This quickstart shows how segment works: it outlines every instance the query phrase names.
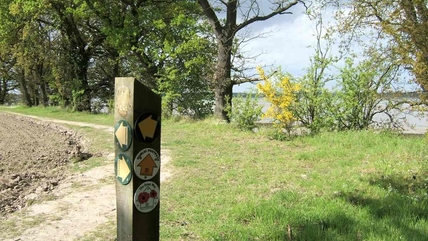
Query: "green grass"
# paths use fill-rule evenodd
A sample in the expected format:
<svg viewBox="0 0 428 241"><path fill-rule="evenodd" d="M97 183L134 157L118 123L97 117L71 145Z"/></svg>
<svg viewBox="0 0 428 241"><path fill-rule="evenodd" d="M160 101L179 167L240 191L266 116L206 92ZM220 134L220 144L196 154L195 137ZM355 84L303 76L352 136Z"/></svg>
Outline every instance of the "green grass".
<svg viewBox="0 0 428 241"><path fill-rule="evenodd" d="M374 133L370 131L335 133L324 133L314 137L303 137L287 142L272 141L252 133L239 132L225 125L205 121L196 123L164 123L163 134L164 147L172 152L175 177L171 181L162 185L161 236L163 240L195 239L206 240L288 240L291 236L293 240L424 240L428 235L428 171L427 166L428 150L424 138L419 136L405 137L389 133Z"/></svg>
<svg viewBox="0 0 428 241"><path fill-rule="evenodd" d="M0 233L2 233L1 240L3 240L7 238L10 238L10 240L15 240L11 238L21 234L26 228L24 227L31 227L39 225L45 222L49 222L58 218L57 216L51 215L37 215L39 216L28 217L24 219L20 219L18 224L15 220L0 220Z"/></svg>
<svg viewBox="0 0 428 241"><path fill-rule="evenodd" d="M422 136L405 136L389 133L368 131L335 133L325 133L315 136L300 137L286 142L274 141L258 134L238 131L225 124L219 124L211 120L199 122L178 122L164 121L162 127L163 148L168 149L172 159L170 166L174 174L169 180L161 185L161 240L291 240L407 240L428 240L428 155L427 140ZM116 233L114 219L86 236L82 240L112 240Z"/></svg>

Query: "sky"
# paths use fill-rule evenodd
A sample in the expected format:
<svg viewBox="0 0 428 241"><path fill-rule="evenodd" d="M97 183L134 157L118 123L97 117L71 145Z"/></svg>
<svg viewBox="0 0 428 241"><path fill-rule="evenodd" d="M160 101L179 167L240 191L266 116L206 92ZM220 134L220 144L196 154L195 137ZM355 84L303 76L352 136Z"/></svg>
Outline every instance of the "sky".
<svg viewBox="0 0 428 241"><path fill-rule="evenodd" d="M308 17L302 4L298 4L289 9L293 14L278 15L270 19L249 25L248 30L254 35L263 34L267 36L261 38L257 38L250 41L241 49L250 56L259 55L256 60L252 63L252 67L259 66L263 66L268 74L270 69L281 67L284 72L288 72L296 77L302 76L305 72L305 68L308 68L310 64L310 58L314 52L314 47L316 43L315 33L315 22ZM334 25L335 23L333 10L326 10L322 12L324 26ZM255 84L246 83L239 85L234 85L233 92L247 92L255 88ZM268 0L259 0L260 5L265 14L269 12L271 5ZM417 89L417 85L406 85L404 89L409 90ZM338 55L338 46L332 46L333 55ZM331 88L336 84L333 82L329 82L326 87ZM358 52L358 46L354 46L353 51ZM339 72L333 68L330 73ZM339 62L335 66L340 66L344 64ZM404 78L409 78L409 75L404 74ZM255 70L250 74L256 74Z"/></svg>
<svg viewBox="0 0 428 241"><path fill-rule="evenodd" d="M308 67L310 63L310 57L315 50L309 46L315 45L315 25L304 12L304 5L295 5L290 10L294 14L279 15L265 21L256 22L248 27L252 34L256 35L261 34L266 36L254 39L245 44L242 50L250 56L259 55L252 65L256 65L265 66L265 70L281 66L282 70L290 73L295 76L303 75L304 69ZM247 83L246 84L236 85L233 90L235 92L246 92L255 85ZM260 1L266 4L261 7L268 11L269 5L267 1ZM326 13L325 16L326 20L332 20L332 14Z"/></svg>

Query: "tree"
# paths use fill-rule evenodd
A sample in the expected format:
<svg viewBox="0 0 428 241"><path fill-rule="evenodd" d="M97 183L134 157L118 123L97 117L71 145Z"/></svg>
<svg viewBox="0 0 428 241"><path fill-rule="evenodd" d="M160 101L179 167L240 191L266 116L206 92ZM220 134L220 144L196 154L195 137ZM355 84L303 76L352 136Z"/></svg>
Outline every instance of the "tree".
<svg viewBox="0 0 428 241"><path fill-rule="evenodd" d="M2 95L4 98L9 90L7 88L7 84L10 80L14 80L19 88L22 94L24 103L29 106L31 106L31 103L21 69L17 66L16 62L16 58L14 55L14 47L17 42L19 42L19 34L22 29L23 23L16 17L10 13L9 7L12 1L12 0L6 1L0 1L0 16L2 20L0 23L0 60L2 69L0 73L0 78L2 82Z"/></svg>
<svg viewBox="0 0 428 241"><path fill-rule="evenodd" d="M1 80L0 95L2 99L7 91L19 84L19 92L26 105L50 104L73 108L78 111L91 111L110 100L114 90L114 78L118 76L134 76L153 90L164 96L168 106L181 113L190 114L194 117L201 117L211 112L213 95L208 82L214 57L214 42L208 34L208 24L200 20L203 15L198 3L191 0L172 1L110 0L6 0L0 2L0 52Z"/></svg>
<svg viewBox="0 0 428 241"><path fill-rule="evenodd" d="M204 13L210 24L215 35L217 43L217 63L215 67L212 83L215 95L215 106L214 113L217 118L228 121L229 120L225 106L231 105L232 97L232 90L234 85L252 81L248 79L232 78L232 71L233 67L232 58L233 43L237 33L246 27L258 21L264 21L281 14L289 14L288 10L301 1L297 0L289 1L271 1L272 10L267 14L263 14L261 7L261 1L253 0L242 1L238 0L219 0L220 7L215 6L213 1L205 0L197 0L202 8ZM219 18L224 12L225 18L223 20ZM242 22L238 23L238 15L242 18Z"/></svg>
<svg viewBox="0 0 428 241"><path fill-rule="evenodd" d="M72 72L70 78L73 83L72 87L72 91L74 108L79 111L91 111L91 90L88 78L88 71L91 59L96 48L105 40L106 36L101 33L96 20L93 19L87 6L83 1L77 0L58 1L54 0L48 0L49 5L54 14L54 21L67 45L62 47L67 51L67 56L71 65Z"/></svg>
<svg viewBox="0 0 428 241"><path fill-rule="evenodd" d="M51 56L52 50L50 47L51 40L49 36L50 32L48 27L39 22L30 20L25 22L24 26L20 32L19 41L14 44L14 57L16 61L16 68L19 68L23 74L21 81L26 87L22 86L21 89L27 89L29 101L31 105L40 105L47 106L49 101L48 92L48 82L50 73L52 69L52 63Z"/></svg>
<svg viewBox="0 0 428 241"><path fill-rule="evenodd" d="M390 127L399 127L396 117L391 113L395 110L399 110L402 102L391 99L387 99L385 94L392 93L393 83L397 81L398 75L400 71L399 65L385 60L384 57L373 52L372 55L355 65L354 60L350 58L346 58L344 67L340 69L340 73L338 81L339 91L336 92L337 97L335 105L334 118L337 130L351 130L349 129L359 130L367 128L373 124L377 124L386 125ZM382 123L375 123L374 117L379 114L384 114L388 118Z"/></svg>
<svg viewBox="0 0 428 241"><path fill-rule="evenodd" d="M306 72L302 77L298 78L298 82L301 86L301 90L297 92L297 100L291 107L293 113L299 123L310 130L312 134L313 134L319 131L323 128L329 128L331 123L331 115L332 93L325 87L326 83L332 80L332 77L326 73L338 59L332 56L331 49L333 42L331 34L326 31L326 26L324 26L321 12L323 8L312 11L313 12L308 17L315 22L315 30L316 44L314 48L315 52L310 59L310 65L307 67Z"/></svg>
<svg viewBox="0 0 428 241"><path fill-rule="evenodd" d="M212 94L208 88L207 76L209 76L210 66L213 61L212 44L208 36L205 24L198 21L202 15L199 5L193 1L182 0L178 1L130 1L126 0L116 1L109 1L91 0L85 0L90 9L98 16L103 27L102 31L107 37L105 45L110 49L116 50L118 54L117 59L123 75L133 75L150 88L163 96L164 108L166 114L174 111L194 117L202 117L211 111Z"/></svg>
<svg viewBox="0 0 428 241"><path fill-rule="evenodd" d="M71 102L74 110L83 111L91 111L91 91L88 79L88 71L93 54L99 44L103 42L105 38L97 28L97 24L84 2L79 0L58 1L54 0L37 0L33 1L17 0L11 0L9 4L9 12L17 21L19 33L23 36L14 43L15 48L14 54L21 69L18 76L21 84L21 91L27 103L32 104L38 104L37 98L34 102L32 96L37 96L39 89L42 96L42 103L46 103L46 90L49 85L54 87L60 97L61 101L67 105ZM45 64L49 62L45 56L55 50L55 54L49 57L56 60L55 65L51 66L48 73ZM47 79L51 80L54 83L47 83Z"/></svg>
<svg viewBox="0 0 428 241"><path fill-rule="evenodd" d="M214 57L213 44L209 39L201 38L198 28L180 28L180 31L184 38L181 43L167 41L164 50L169 56L164 67L160 72L160 77L158 82L159 88L159 92L163 94L163 113L168 115L177 114L188 116L196 119L205 117L212 114L213 100L213 94L209 87L209 83L207 79L211 72L211 67Z"/></svg>
<svg viewBox="0 0 428 241"><path fill-rule="evenodd" d="M342 24L341 30L355 36L357 32L365 31L369 28L374 29L381 35L384 35L391 40L391 47L394 54L398 56L401 64L413 73L415 80L423 90L428 90L428 6L426 0L400 0L396 1L390 0L356 0L345 2L343 7L347 7L350 11L347 15L342 11L340 17Z"/></svg>
<svg viewBox="0 0 428 241"><path fill-rule="evenodd" d="M0 105L2 105L8 102L8 96L9 92L15 90L19 86L16 82L12 77L13 71L13 65L14 65L13 61L9 59L7 60L0 57Z"/></svg>
<svg viewBox="0 0 428 241"><path fill-rule="evenodd" d="M39 35L38 29L30 17L17 14L21 10L14 0L3 1L0 6L0 12L2 19L0 27L0 57L2 65L3 85L3 91L7 90L4 94L8 91L7 83L13 81L17 83L21 94L23 103L28 106L31 106L39 103L39 82L34 78L36 72L40 72L43 70L37 66L38 58L34 58L33 53L35 52L34 48L39 39Z"/></svg>

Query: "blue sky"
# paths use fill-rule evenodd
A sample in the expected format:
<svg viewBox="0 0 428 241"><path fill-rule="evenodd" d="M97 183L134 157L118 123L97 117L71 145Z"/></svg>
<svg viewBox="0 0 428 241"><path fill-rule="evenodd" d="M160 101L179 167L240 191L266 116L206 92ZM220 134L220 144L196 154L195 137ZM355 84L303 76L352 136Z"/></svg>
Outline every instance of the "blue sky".
<svg viewBox="0 0 428 241"><path fill-rule="evenodd" d="M250 56L260 55L249 65L253 67L260 65L265 67L266 72L272 68L281 67L283 71L291 73L294 76L302 76L310 63L310 57L314 54L315 36L315 22L310 20L308 16L304 13L305 9L301 3L289 9L293 14L278 15L268 20L255 23L249 26L248 30L254 35L266 33L264 38L257 38L250 41L243 47L243 51ZM328 26L335 23L333 15L333 11L323 11L322 13L324 26ZM255 87L254 84L248 83L234 86L233 92L246 92ZM260 0L261 7L267 14L271 4L266 0ZM416 88L416 85L407 85L405 89L410 90ZM338 46L333 46L333 54L338 53ZM358 53L358 46L355 46L354 51ZM336 85L332 82L329 87ZM336 65L341 65L341 62Z"/></svg>
<svg viewBox="0 0 428 241"><path fill-rule="evenodd" d="M266 70L281 66L283 70L289 72L295 76L299 76L303 74L305 69L309 64L310 57L313 52L313 48L309 48L315 43L315 28L314 23L309 20L308 16L304 13L304 9L303 5L296 5L291 10L293 14L278 15L273 18L262 22L258 22L248 27L252 34L256 35L261 34L266 35L262 38L257 38L250 41L244 46L243 51L250 56L259 55L255 61L250 65L257 66L266 66ZM235 86L233 92L244 92L255 85L247 83ZM326 14L326 18L331 19L331 13L329 17ZM265 9L269 8L266 4Z"/></svg>

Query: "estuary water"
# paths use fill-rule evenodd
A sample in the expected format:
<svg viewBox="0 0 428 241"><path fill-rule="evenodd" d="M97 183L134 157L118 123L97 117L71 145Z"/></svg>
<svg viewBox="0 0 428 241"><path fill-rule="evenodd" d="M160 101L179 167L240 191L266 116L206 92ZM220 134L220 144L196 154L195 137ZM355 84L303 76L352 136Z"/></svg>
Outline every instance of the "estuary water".
<svg viewBox="0 0 428 241"><path fill-rule="evenodd" d="M405 111L395 111L391 113L402 125L403 129L402 133L409 134L425 134L428 130L428 112L411 111L410 105L406 104L402 106ZM262 106L262 112L264 113L269 109L270 103L261 98L258 100L258 104ZM380 123L384 122L389 117L385 114L378 114L374 116L375 122ZM262 123L267 123L272 122L272 119L266 118L261 120ZM382 106L382 102L380 105Z"/></svg>

